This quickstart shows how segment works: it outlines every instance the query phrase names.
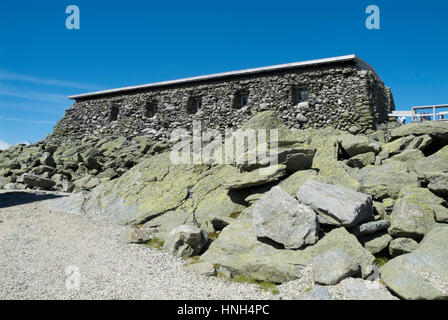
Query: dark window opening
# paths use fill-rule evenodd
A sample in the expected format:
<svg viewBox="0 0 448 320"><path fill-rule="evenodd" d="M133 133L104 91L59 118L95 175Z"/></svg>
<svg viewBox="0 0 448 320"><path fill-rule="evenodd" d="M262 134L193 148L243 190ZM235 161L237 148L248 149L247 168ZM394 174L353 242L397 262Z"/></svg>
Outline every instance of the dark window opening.
<svg viewBox="0 0 448 320"><path fill-rule="evenodd" d="M116 121L118 118L119 110L118 106L114 105L110 108L109 120L112 121Z"/></svg>
<svg viewBox="0 0 448 320"><path fill-rule="evenodd" d="M302 102L308 101L309 94L308 90L307 90L303 88L293 88L292 95L292 99L293 105L295 105Z"/></svg>
<svg viewBox="0 0 448 320"><path fill-rule="evenodd" d="M145 117L150 118L154 117L157 112L157 104L154 102L149 102L145 104Z"/></svg>
<svg viewBox="0 0 448 320"><path fill-rule="evenodd" d="M234 97L234 101L233 106L235 109L240 109L247 106L248 104L249 96L249 92L245 91L241 91L243 92L237 92Z"/></svg>
<svg viewBox="0 0 448 320"><path fill-rule="evenodd" d="M200 109L202 105L202 101L201 97L191 97L188 99L187 106L187 113L192 114L193 114L197 113Z"/></svg>

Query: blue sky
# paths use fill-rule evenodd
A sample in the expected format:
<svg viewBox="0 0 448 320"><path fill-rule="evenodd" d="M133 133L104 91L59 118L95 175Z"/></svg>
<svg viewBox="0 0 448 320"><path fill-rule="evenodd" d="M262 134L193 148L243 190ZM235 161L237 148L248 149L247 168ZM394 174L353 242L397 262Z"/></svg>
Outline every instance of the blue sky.
<svg viewBox="0 0 448 320"><path fill-rule="evenodd" d="M45 138L72 103L66 96L92 91L211 73L350 54L356 54L373 66L384 82L392 89L398 109L407 109L413 105L441 104L448 103L448 21L448 2L440 0L414 1L343 0L339 1L232 0L194 1L145 1L141 0L113 1L74 0L66 1L21 1L1 0L0 5L0 140L12 144L26 140L34 142ZM371 4L378 5L381 15L381 30L369 30L365 27L366 7ZM80 8L80 30L69 30L65 27L66 7L73 4Z"/></svg>

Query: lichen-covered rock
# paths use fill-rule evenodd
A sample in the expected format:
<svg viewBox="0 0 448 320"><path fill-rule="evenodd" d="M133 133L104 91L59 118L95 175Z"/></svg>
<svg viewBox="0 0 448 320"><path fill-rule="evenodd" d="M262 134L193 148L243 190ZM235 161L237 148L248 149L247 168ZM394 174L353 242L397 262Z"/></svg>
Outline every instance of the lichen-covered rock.
<svg viewBox="0 0 448 320"><path fill-rule="evenodd" d="M397 238L392 240L389 244L389 252L392 257L395 257L400 255L409 253L416 249L418 247L418 243L414 240L410 238Z"/></svg>
<svg viewBox="0 0 448 320"><path fill-rule="evenodd" d="M340 248L326 251L319 255L313 258L309 264L312 268L313 272L313 278L316 283L324 285L333 285L339 283L341 280L359 273L360 267L358 263L357 263L343 251Z"/></svg>
<svg viewBox="0 0 448 320"><path fill-rule="evenodd" d="M433 137L439 138L441 139L448 140L448 123L443 121L425 121L421 122L410 123L406 125L393 129L390 135L394 138L401 137L412 135L423 135L427 134Z"/></svg>
<svg viewBox="0 0 448 320"><path fill-rule="evenodd" d="M314 180L317 176L317 172L314 170L300 170L302 171L298 171L284 179L280 182L279 187L280 187L291 195L295 197L300 186L306 182L310 180Z"/></svg>
<svg viewBox="0 0 448 320"><path fill-rule="evenodd" d="M387 151L391 157L392 156L398 154L406 150L412 142L414 140L415 136L406 136L401 138L400 138L386 144L382 145L383 150Z"/></svg>
<svg viewBox="0 0 448 320"><path fill-rule="evenodd" d="M23 180L26 184L27 185L31 187L39 187L45 189L49 189L55 185L56 183L50 179L43 178L32 174L24 174L23 176Z"/></svg>
<svg viewBox="0 0 448 320"><path fill-rule="evenodd" d="M375 254L379 253L388 247L389 244L392 239L392 237L385 231L375 234L364 235L359 239L361 243L367 250L373 254Z"/></svg>
<svg viewBox="0 0 448 320"><path fill-rule="evenodd" d="M205 221L208 216L230 216L234 214L238 214L246 208L241 204L245 196L239 193L235 194L225 189L222 184L230 177L239 175L238 170L234 167L227 165L212 166L203 164L189 164L175 165L170 160L170 153L167 152L148 158L128 171L119 178L102 184L93 190L85 207L94 212L101 212L107 215L115 222L121 224L140 224L171 211L177 211L192 215L194 213L199 224Z"/></svg>
<svg viewBox="0 0 448 320"><path fill-rule="evenodd" d="M448 211L448 209L442 206L444 200L437 197L427 189L423 188L405 188L400 194L399 200L395 203L391 218L391 225L389 228L389 233L395 237L407 237L419 240L430 230L433 228L436 223L435 216L436 211Z"/></svg>
<svg viewBox="0 0 448 320"><path fill-rule="evenodd" d="M376 221L373 221L361 224L350 229L348 230L352 233L357 236L359 236L369 234L373 234L387 229L390 225L390 221L386 220L380 220Z"/></svg>
<svg viewBox="0 0 448 320"><path fill-rule="evenodd" d="M385 198L396 198L401 190L401 188L405 186L414 187L419 187L420 185L418 178L416 174L408 171L408 166L404 162L394 161L393 162L387 163L380 166L371 166L365 167L359 170L359 174L361 187L361 191L370 195L376 200L381 200Z"/></svg>
<svg viewBox="0 0 448 320"><path fill-rule="evenodd" d="M375 259L357 240L355 236L351 235L343 228L337 228L327 234L313 246L308 246L303 249L295 250L278 249L266 243L258 241L253 231L251 220L240 219L224 228L217 240L213 241L208 250L201 256L201 260L222 266L229 270L234 275L243 275L252 279L281 283L301 277L304 266L314 257L328 250L339 248L360 265L362 274L365 278L372 272Z"/></svg>
<svg viewBox="0 0 448 320"><path fill-rule="evenodd" d="M297 249L305 245L310 245L315 244L318 238L319 226L315 213L311 208L300 203L277 185L264 195L256 202L253 213L253 222L254 232L257 237L268 238L284 245L286 249Z"/></svg>
<svg viewBox="0 0 448 320"><path fill-rule="evenodd" d="M338 138L340 144L344 151L351 157L355 156L359 154L376 151L374 146L370 145L370 142L367 136L344 135Z"/></svg>
<svg viewBox="0 0 448 320"><path fill-rule="evenodd" d="M208 237L206 233L202 230L196 227L187 225L180 225L171 231L167 237L166 241L164 242L163 249L167 251L172 255L176 257L188 258L199 254L206 245L208 241Z"/></svg>
<svg viewBox="0 0 448 320"><path fill-rule="evenodd" d="M415 170L419 176L419 177L424 178L430 178L435 177L448 172L448 146L446 146L441 149L435 153L423 159L416 161L415 166Z"/></svg>
<svg viewBox="0 0 448 320"><path fill-rule="evenodd" d="M366 152L368 153L364 153L356 155L347 160L347 165L351 167L361 168L367 166L365 165L374 164L375 162L375 153L373 152Z"/></svg>
<svg viewBox="0 0 448 320"><path fill-rule="evenodd" d="M265 168L261 168L248 172L244 172L239 175L235 175L229 179L225 182L225 186L230 190L236 190L248 188L262 185L277 181L282 177L286 175L286 166L281 164L279 165L275 165Z"/></svg>
<svg viewBox="0 0 448 320"><path fill-rule="evenodd" d="M408 254L401 255L389 261L380 268L381 278L388 288L403 299L415 300L428 299L426 300L443 299L448 299L448 270L446 267L448 264L448 226L444 225L439 225L430 231L424 238L417 249Z"/></svg>
<svg viewBox="0 0 448 320"><path fill-rule="evenodd" d="M349 167L344 163L338 160L339 146L338 139L339 131L327 129L311 131L307 131L312 136L312 140L310 146L316 149L316 153L313 159L313 163L312 167L319 170L318 177L314 180L321 182L346 187L358 191L360 186L359 181L351 176L348 172Z"/></svg>
<svg viewBox="0 0 448 320"><path fill-rule="evenodd" d="M373 218L373 206L371 197L369 195L356 192L347 188L318 182L312 180L303 184L299 189L297 195L297 199L303 203L312 207L318 214L319 223L350 227Z"/></svg>

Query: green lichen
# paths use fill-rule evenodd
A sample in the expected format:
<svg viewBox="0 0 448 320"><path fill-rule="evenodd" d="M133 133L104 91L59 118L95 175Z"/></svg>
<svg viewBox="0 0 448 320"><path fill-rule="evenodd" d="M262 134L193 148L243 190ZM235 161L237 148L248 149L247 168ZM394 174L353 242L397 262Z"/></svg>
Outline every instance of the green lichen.
<svg viewBox="0 0 448 320"><path fill-rule="evenodd" d="M214 231L210 233L209 232L209 237L211 240L215 240L219 237L219 233L220 235L221 231Z"/></svg>
<svg viewBox="0 0 448 320"><path fill-rule="evenodd" d="M276 283L265 281L261 281L248 277L244 275L236 275L232 277L232 281L237 282L244 283L257 284L262 290L269 291L273 294L278 294L279 292L278 288Z"/></svg>
<svg viewBox="0 0 448 320"><path fill-rule="evenodd" d="M146 243L146 246L150 248L153 248L161 250L164 244L164 241L156 237L150 240Z"/></svg>
<svg viewBox="0 0 448 320"><path fill-rule="evenodd" d="M389 258L385 256L379 256L378 258L377 256L375 260L378 266L381 267L389 261Z"/></svg>

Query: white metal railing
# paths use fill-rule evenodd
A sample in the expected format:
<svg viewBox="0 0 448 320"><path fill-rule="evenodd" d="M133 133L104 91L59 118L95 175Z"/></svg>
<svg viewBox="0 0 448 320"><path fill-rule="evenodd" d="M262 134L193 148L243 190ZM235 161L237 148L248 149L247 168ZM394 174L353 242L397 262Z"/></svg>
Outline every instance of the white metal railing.
<svg viewBox="0 0 448 320"><path fill-rule="evenodd" d="M420 106L412 107L412 111L393 111L388 115L392 117L397 117L406 118L410 117L412 122L418 122L427 120L440 121L448 121L448 104L444 105ZM446 111L437 112L438 109L446 109ZM423 110L427 110L432 112L427 112L425 111L422 113Z"/></svg>

